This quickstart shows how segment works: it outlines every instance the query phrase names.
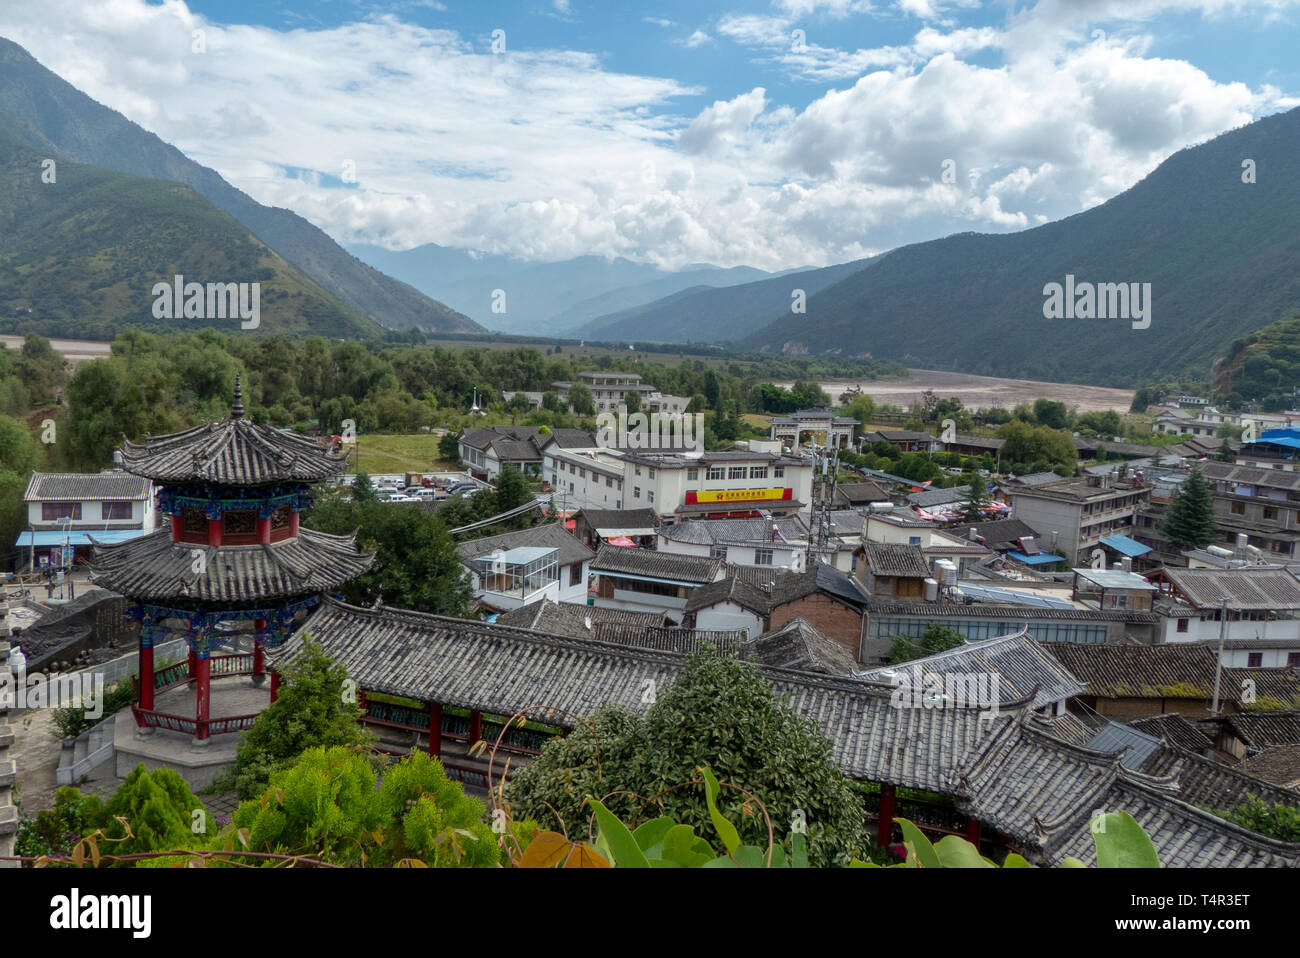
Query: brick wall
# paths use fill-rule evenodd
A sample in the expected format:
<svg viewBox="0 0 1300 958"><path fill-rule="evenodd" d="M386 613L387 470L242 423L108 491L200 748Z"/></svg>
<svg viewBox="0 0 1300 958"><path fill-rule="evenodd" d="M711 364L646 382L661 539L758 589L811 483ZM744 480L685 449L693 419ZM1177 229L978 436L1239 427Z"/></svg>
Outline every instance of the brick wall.
<svg viewBox="0 0 1300 958"><path fill-rule="evenodd" d="M843 646L853 657L855 661L859 659L859 645L863 622L861 614L818 592L784 604L772 610L770 617L769 630L777 630L794 618L803 618L828 638Z"/></svg>

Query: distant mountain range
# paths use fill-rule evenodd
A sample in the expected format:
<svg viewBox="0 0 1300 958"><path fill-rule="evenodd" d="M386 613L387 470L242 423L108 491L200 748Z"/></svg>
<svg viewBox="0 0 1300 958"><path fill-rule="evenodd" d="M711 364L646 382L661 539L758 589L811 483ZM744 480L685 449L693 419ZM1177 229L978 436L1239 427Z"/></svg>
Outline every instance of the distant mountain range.
<svg viewBox="0 0 1300 958"><path fill-rule="evenodd" d="M533 262L496 254L479 253L431 244L396 252L378 246L361 244L348 247L351 253L376 268L444 302L492 330L513 334L571 337L596 318L645 304L694 286L726 287L780 275L747 266L727 268L699 264L674 273L621 258L609 260L592 255L554 262Z"/></svg>
<svg viewBox="0 0 1300 958"><path fill-rule="evenodd" d="M287 210L263 206L222 179L215 171L197 164L175 148L115 112L91 99L41 65L20 46L0 37L0 112L20 121L71 160L113 171L185 184L229 214L260 240L347 307L387 328L450 332L483 332L474 321L356 259L310 222Z"/></svg>

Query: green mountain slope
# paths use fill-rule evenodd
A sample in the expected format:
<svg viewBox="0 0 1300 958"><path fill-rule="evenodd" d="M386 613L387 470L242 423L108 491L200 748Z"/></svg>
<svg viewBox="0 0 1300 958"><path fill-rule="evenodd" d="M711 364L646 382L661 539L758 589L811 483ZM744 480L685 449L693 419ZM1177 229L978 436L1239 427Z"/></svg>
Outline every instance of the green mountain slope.
<svg viewBox="0 0 1300 958"><path fill-rule="evenodd" d="M247 228L183 184L143 178L72 162L12 118L0 113L0 324L13 331L80 338L111 339L119 328L130 326L173 332L205 326L240 333L241 319L160 319L154 316L154 283L170 283L178 273L189 283L259 283L260 326L251 335L319 335L332 338L367 338L382 335L382 328L322 289L249 232ZM43 182L46 159L54 159L53 182Z"/></svg>
<svg viewBox="0 0 1300 958"><path fill-rule="evenodd" d="M807 270L728 287L697 286L640 306L598 317L581 328L580 335L597 340L678 343L719 343L736 341L752 334L773 316L791 310L793 291L801 288L806 298L867 267L873 260L860 260L824 268Z"/></svg>
<svg viewBox="0 0 1300 958"><path fill-rule="evenodd" d="M186 184L228 213L328 292L388 328L447 332L483 331L478 324L404 283L388 277L346 252L322 231L291 211L264 206L226 182L217 172L196 163L158 137L88 97L39 64L22 47L0 37L0 110L20 119L76 161L110 170Z"/></svg>
<svg viewBox="0 0 1300 958"><path fill-rule="evenodd" d="M1234 405L1244 402L1255 403L1263 410L1276 411L1296 408L1300 387L1300 312L1290 317L1273 323L1230 344L1225 355L1216 362L1212 376L1216 393L1226 398Z"/></svg>
<svg viewBox="0 0 1300 958"><path fill-rule="evenodd" d="M1133 384L1155 373L1204 372L1227 342L1289 314L1300 301L1300 108L1258 121L1171 156L1140 183L1096 208L1034 229L1003 235L964 234L893 250L871 267L809 298L807 316L779 316L745 343L753 348L794 353L863 355L905 361L910 365L986 374L1114 385ZM1151 283L1152 308L1150 328L1136 329L1124 319L1044 319L1044 285L1065 282L1066 273L1091 283ZM1245 160L1254 160L1257 183L1242 183Z"/></svg>

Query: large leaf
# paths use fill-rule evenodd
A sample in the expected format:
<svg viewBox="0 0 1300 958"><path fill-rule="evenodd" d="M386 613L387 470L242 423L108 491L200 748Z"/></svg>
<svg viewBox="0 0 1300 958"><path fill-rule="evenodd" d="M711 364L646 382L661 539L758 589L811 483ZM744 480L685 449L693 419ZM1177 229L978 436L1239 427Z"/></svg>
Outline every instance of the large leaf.
<svg viewBox="0 0 1300 958"><path fill-rule="evenodd" d="M1159 858L1151 839L1129 813L1121 811L1104 814L1101 829L1094 829L1093 834L1099 868L1160 868Z"/></svg>
<svg viewBox="0 0 1300 958"><path fill-rule="evenodd" d="M980 855L977 848L970 842L957 836L949 835L943 837L934 848L943 868L990 868L997 867Z"/></svg>
<svg viewBox="0 0 1300 958"><path fill-rule="evenodd" d="M798 868L808 868L807 846L806 837L803 833L795 833L792 837L792 858L791 867Z"/></svg>
<svg viewBox="0 0 1300 958"><path fill-rule="evenodd" d="M565 868L611 868L611 864L593 848L585 844L574 846L573 854L569 858Z"/></svg>
<svg viewBox="0 0 1300 958"><path fill-rule="evenodd" d="M668 833L676 824L671 818L662 817L645 823L633 831L633 836L641 850L646 853L647 858L659 857L658 851Z"/></svg>
<svg viewBox="0 0 1300 958"><path fill-rule="evenodd" d="M554 831L544 830L535 833L530 843L516 864L519 868L552 868L562 863L574 844L563 835Z"/></svg>
<svg viewBox="0 0 1300 958"><path fill-rule="evenodd" d="M908 865L912 864L912 858L915 857L915 867L930 868L942 868L943 864L933 846L921 831L912 823L908 820L903 818L894 819L903 832L905 846L910 850Z"/></svg>
<svg viewBox="0 0 1300 958"><path fill-rule="evenodd" d="M695 835L691 826L685 825L675 825L670 829L663 842L661 858L675 867L697 868L714 859L717 855L705 840Z"/></svg>
<svg viewBox="0 0 1300 958"><path fill-rule="evenodd" d="M721 814L717 807L716 801L720 788L716 778L710 769L706 767L702 769L705 782L707 803L712 823L728 853L733 854L740 845L739 833L733 824Z"/></svg>
<svg viewBox="0 0 1300 958"><path fill-rule="evenodd" d="M611 850L613 864L620 868L649 868L650 864L633 835L621 821L598 800L590 799L589 802L593 808L599 830L599 839Z"/></svg>
<svg viewBox="0 0 1300 958"><path fill-rule="evenodd" d="M1034 866L1023 857L1016 853L1009 853L1003 863L1003 868L1034 868Z"/></svg>

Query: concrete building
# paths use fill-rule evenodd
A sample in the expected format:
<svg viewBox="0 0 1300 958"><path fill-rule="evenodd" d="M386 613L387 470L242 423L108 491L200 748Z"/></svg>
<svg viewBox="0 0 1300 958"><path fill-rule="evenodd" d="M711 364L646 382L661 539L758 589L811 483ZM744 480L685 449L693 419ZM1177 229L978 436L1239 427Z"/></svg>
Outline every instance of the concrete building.
<svg viewBox="0 0 1300 958"><path fill-rule="evenodd" d="M509 467L517 469L526 475L540 475L542 463L541 447L545 437L538 426L494 426L466 429L459 438L458 449L460 458L473 477L491 482L500 476L502 468Z"/></svg>
<svg viewBox="0 0 1300 958"><path fill-rule="evenodd" d="M1046 535L1050 551L1064 555L1072 564L1085 565L1092 561L1092 553L1102 538L1117 534L1128 534L1134 527L1135 514L1150 501L1150 487L1134 480L1118 480L1107 477L1090 476L1080 479L1071 479L1009 490L1013 516Z"/></svg>
<svg viewBox="0 0 1300 958"><path fill-rule="evenodd" d="M154 487L149 479L118 470L92 474L59 474L33 473L24 494L28 529L20 534L15 542L25 566L64 568L89 554L91 539L104 544L126 542L154 531L156 520ZM65 545L71 552L64 555Z"/></svg>
<svg viewBox="0 0 1300 958"><path fill-rule="evenodd" d="M850 417L837 416L825 406L811 409L799 410L788 415L770 417L769 422L769 435L771 439L787 443L792 451L798 451L802 435L809 434L819 438L819 444L842 448L851 448L855 429L860 425L859 421Z"/></svg>
<svg viewBox="0 0 1300 958"><path fill-rule="evenodd" d="M730 566L756 566L788 571L802 571L805 566L808 532L806 523L797 515L782 518L764 519L698 519L661 526L658 531L656 549L663 553L723 559ZM723 628L723 626L701 626L699 628Z"/></svg>
<svg viewBox="0 0 1300 958"><path fill-rule="evenodd" d="M513 610L546 599L553 602L586 604L589 568L595 553L556 523L549 524L458 543L456 550L469 576L476 600L483 609L499 612Z"/></svg>

